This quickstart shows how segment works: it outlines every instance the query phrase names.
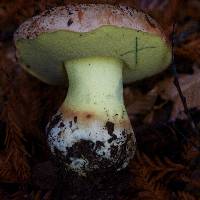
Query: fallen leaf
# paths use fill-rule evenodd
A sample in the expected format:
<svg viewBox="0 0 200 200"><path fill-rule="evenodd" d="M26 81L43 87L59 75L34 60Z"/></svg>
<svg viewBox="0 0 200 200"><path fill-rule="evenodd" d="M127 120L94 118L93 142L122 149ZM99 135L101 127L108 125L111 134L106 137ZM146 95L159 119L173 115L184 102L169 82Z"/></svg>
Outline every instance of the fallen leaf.
<svg viewBox="0 0 200 200"><path fill-rule="evenodd" d="M128 112L129 116L139 114L147 114L153 107L155 103L157 96L157 91L152 90L146 94L144 94L138 89L132 89L128 87L129 88L125 88L124 93L125 104Z"/></svg>
<svg viewBox="0 0 200 200"><path fill-rule="evenodd" d="M200 91L199 93L200 87L200 69L196 67L194 67L194 73L191 75L179 75L179 81L181 89L183 94L186 98L187 105L189 109L192 108L196 108L200 107ZM174 78L170 77L159 83L157 85L153 90L154 90L154 92L161 96L161 98L172 101L174 103L173 108L170 119L174 121L177 117L182 119L186 117L183 113L184 110L181 99L175 86L173 83Z"/></svg>

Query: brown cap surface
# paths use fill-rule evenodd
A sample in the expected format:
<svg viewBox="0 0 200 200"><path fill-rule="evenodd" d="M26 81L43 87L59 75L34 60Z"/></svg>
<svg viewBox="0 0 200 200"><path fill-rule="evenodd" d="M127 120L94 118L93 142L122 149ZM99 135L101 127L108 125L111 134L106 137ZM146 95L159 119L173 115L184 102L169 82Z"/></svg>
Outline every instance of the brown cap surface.
<svg viewBox="0 0 200 200"><path fill-rule="evenodd" d="M64 7L64 6L53 8L49 10L45 11L39 15L32 18L23 23L15 33L15 40L22 39L32 39L45 32L52 32L62 30L77 32L88 32L96 29L100 27L105 25L109 25L139 30L140 31L151 33L162 36L160 29L158 25L155 20L148 15L142 12L135 9L131 9L130 7L122 6L114 6L106 4L82 4L78 5L71 5Z"/></svg>

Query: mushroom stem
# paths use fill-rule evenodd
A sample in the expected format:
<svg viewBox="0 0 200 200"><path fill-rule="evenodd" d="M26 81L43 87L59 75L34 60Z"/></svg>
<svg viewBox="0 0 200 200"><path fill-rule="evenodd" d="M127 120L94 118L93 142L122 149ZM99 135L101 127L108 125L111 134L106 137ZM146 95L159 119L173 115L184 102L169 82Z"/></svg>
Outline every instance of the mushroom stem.
<svg viewBox="0 0 200 200"><path fill-rule="evenodd" d="M69 87L67 96L63 104L48 126L48 139L52 152L65 163L65 166L79 173L79 174L98 169L111 169L119 170L126 167L129 161L133 156L135 149L135 140L133 132L124 104L123 97L122 74L123 63L121 60L109 57L88 57L69 61L65 63L69 81Z"/></svg>
<svg viewBox="0 0 200 200"><path fill-rule="evenodd" d="M127 118L127 114L125 108L123 99L122 70L123 66L123 62L118 59L116 59L109 57L93 57L87 58L78 59L70 61L65 63L69 81L69 87L67 96L64 102L64 106L74 111L90 113L106 119L104 120L114 120L118 119Z"/></svg>

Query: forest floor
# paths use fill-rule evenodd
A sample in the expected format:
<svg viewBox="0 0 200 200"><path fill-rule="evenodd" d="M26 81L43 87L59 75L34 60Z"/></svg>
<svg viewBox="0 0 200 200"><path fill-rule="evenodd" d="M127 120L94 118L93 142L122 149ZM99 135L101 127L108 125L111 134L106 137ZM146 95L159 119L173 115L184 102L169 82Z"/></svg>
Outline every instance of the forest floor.
<svg viewBox="0 0 200 200"><path fill-rule="evenodd" d="M127 110L133 126L137 141L137 153L127 169L117 173L97 174L84 178L77 177L70 173L63 173L63 169L52 161L45 139L45 128L46 124L62 103L67 92L67 87L50 86L41 82L27 74L16 61L13 39L13 33L22 22L48 8L69 3L69 1L43 0L35 1L17 0L11 1L1 0L0 5L0 200L21 200L25 199L38 200L126 200L200 200L200 93L200 0L185 0L165 1L155 0L149 1L145 0L137 1L95 1L95 3L109 3L113 4L122 3L142 9L158 20L167 35L172 39L172 25L176 23L174 34L174 61L172 66L159 75L128 85L124 86L124 97ZM176 78L177 76L182 93L178 92ZM93 1L75 1L87 3ZM183 95L186 99L185 103Z"/></svg>

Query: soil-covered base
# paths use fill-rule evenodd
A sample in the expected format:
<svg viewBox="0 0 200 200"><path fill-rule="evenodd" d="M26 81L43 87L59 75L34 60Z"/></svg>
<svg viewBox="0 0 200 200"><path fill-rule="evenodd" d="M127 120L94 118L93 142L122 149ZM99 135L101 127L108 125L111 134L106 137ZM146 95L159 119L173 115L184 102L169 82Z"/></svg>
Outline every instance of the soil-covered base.
<svg viewBox="0 0 200 200"><path fill-rule="evenodd" d="M51 150L52 154L62 162L65 167L74 171L80 174L86 174L87 172L105 169L112 169L118 171L126 167L133 156L135 151L135 138L131 126L127 121L119 122L114 123L110 121L97 120L96 118L90 122L86 120L86 121L80 118L80 114L85 116L85 113L81 113L77 116L71 116L67 117L62 113L57 113L52 119L48 126L47 130L48 140L48 145Z"/></svg>

